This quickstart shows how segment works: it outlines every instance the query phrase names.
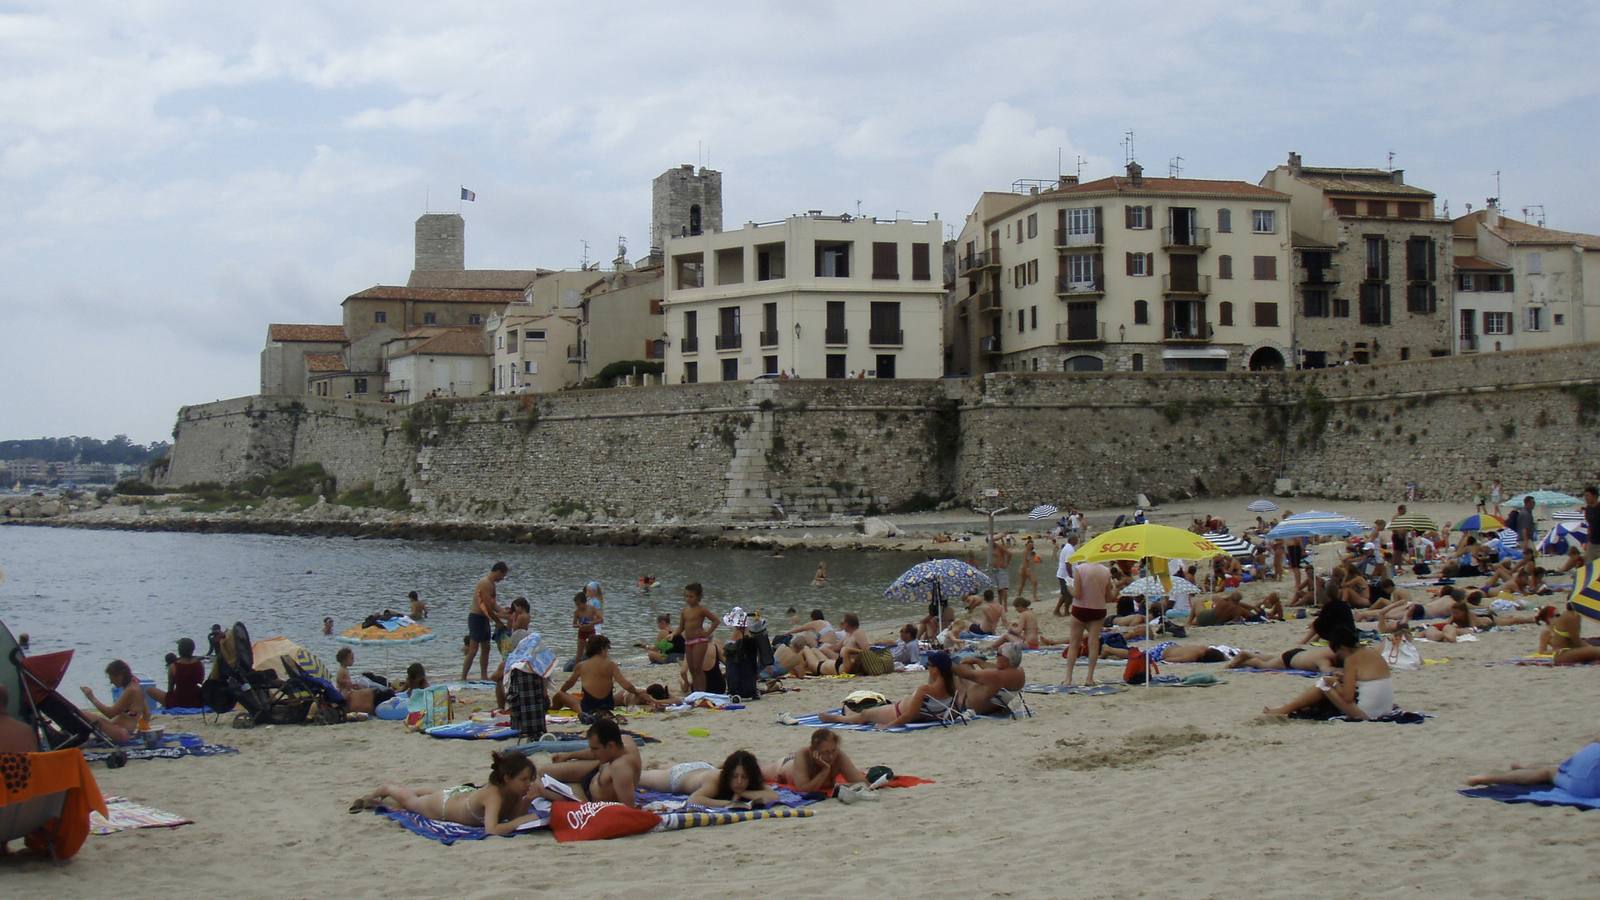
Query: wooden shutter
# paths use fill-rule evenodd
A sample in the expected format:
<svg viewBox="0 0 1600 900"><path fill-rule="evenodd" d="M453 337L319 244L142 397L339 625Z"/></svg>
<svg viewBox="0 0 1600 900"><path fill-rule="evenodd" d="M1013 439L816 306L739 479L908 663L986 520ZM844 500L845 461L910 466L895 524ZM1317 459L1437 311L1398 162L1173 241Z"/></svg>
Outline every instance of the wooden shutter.
<svg viewBox="0 0 1600 900"><path fill-rule="evenodd" d="M1153 215L1154 208L1153 205L1144 207L1145 213L1145 229L1152 229L1154 220Z"/></svg>
<svg viewBox="0 0 1600 900"><path fill-rule="evenodd" d="M1130 252L1125 253L1126 273L1129 276L1133 276L1135 273L1134 253Z"/></svg>
<svg viewBox="0 0 1600 900"><path fill-rule="evenodd" d="M1133 214L1134 210L1134 206L1128 206L1124 208L1125 214L1125 228L1130 229L1134 228Z"/></svg>

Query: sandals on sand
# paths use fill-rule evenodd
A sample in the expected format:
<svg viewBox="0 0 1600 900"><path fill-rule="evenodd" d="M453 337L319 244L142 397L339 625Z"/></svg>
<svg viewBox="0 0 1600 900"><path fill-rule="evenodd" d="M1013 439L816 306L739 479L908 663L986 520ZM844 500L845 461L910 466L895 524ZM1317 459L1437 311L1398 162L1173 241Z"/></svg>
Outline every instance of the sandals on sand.
<svg viewBox="0 0 1600 900"><path fill-rule="evenodd" d="M376 808L384 804L377 800L369 797L360 797L350 805L348 812L353 814Z"/></svg>

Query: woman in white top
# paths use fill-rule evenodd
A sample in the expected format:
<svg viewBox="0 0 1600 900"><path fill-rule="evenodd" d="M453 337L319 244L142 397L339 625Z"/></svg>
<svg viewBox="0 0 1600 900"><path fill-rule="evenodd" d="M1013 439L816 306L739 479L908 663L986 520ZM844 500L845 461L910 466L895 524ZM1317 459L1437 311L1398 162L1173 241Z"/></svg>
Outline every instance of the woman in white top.
<svg viewBox="0 0 1600 900"><path fill-rule="evenodd" d="M1263 708L1263 714L1287 715L1295 711L1322 707L1323 711L1359 719L1373 719L1390 712L1396 707L1390 668L1379 653L1372 648L1359 646L1357 635L1342 628L1329 637L1329 645L1343 669L1336 682L1329 676L1319 679L1318 683L1283 706Z"/></svg>

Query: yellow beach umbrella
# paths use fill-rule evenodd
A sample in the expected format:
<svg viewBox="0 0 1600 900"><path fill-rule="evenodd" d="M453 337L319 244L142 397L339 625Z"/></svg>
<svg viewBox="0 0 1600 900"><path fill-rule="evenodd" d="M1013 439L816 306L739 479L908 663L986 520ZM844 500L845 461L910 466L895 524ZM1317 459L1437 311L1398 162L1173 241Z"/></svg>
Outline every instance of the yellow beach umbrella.
<svg viewBox="0 0 1600 900"><path fill-rule="evenodd" d="M1073 563L1118 560L1136 560L1148 557L1187 559L1204 559L1219 555L1227 555L1227 551L1200 535L1174 527L1147 523L1118 528L1104 533L1087 542L1068 559Z"/></svg>

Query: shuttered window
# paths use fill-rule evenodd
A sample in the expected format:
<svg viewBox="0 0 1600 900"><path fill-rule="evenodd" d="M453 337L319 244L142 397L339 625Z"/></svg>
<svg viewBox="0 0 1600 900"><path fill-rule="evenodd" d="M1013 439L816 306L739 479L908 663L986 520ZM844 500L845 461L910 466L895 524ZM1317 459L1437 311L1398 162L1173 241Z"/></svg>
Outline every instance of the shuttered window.
<svg viewBox="0 0 1600 900"><path fill-rule="evenodd" d="M1276 257L1272 256L1254 256L1254 279L1260 281L1277 281Z"/></svg>
<svg viewBox="0 0 1600 900"><path fill-rule="evenodd" d="M1255 327L1273 328L1279 325L1278 304L1273 302L1258 302L1254 304L1255 314Z"/></svg>
<svg viewBox="0 0 1600 900"><path fill-rule="evenodd" d="M913 243L912 248L912 280L931 280L930 261L930 245L926 243Z"/></svg>
<svg viewBox="0 0 1600 900"><path fill-rule="evenodd" d="M873 242L873 279L894 280L899 278L898 271L898 244L894 242Z"/></svg>

